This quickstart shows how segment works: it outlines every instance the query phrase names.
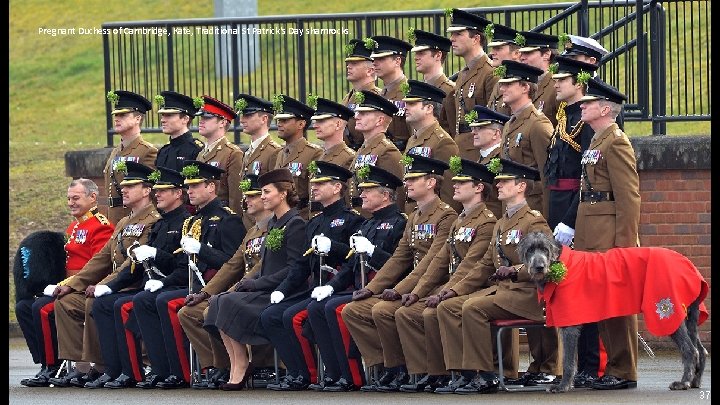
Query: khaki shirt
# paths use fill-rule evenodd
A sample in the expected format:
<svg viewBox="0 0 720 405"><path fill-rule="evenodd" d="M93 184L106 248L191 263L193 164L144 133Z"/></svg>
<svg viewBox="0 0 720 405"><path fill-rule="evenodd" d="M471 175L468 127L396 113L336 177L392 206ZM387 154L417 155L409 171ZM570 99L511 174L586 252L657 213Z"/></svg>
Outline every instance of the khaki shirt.
<svg viewBox="0 0 720 405"><path fill-rule="evenodd" d="M197 155L197 160L217 167L226 171L221 176L219 187L216 194L223 202L227 206L237 213L242 212L242 192L239 187L244 171L243 165L244 153L239 147L231 142L224 136L212 149L208 151L203 150Z"/></svg>
<svg viewBox="0 0 720 405"><path fill-rule="evenodd" d="M122 197L119 184L124 180L124 173L115 171L114 169L118 161L131 161L142 164L151 168L155 168L155 162L157 157L158 149L149 142L145 141L140 135L134 139L125 147L118 145L113 148L103 171L104 179L108 198L120 199L117 207L110 208L107 200L100 204L108 204L108 211L106 216L111 223L117 224L120 219L126 216L130 213L130 209L122 206Z"/></svg>
<svg viewBox="0 0 720 405"><path fill-rule="evenodd" d="M380 294L385 288L393 288L400 294L410 293L427 269L433 259L443 247L450 231L451 226L457 217L457 213L453 209L436 197L422 212L419 208L410 214L402 237L393 255L378 271L373 279L366 287L375 294Z"/></svg>
<svg viewBox="0 0 720 405"><path fill-rule="evenodd" d="M158 221L161 217L154 205L151 203L131 216L126 216L118 222L110 239L99 252L92 257L80 272L68 279L64 284L77 291L84 291L89 285L106 284L113 280L122 269L131 265L131 261L127 256L127 248L137 241L141 245L146 244L153 224ZM134 271L143 271L142 264L137 264ZM137 286L133 286L126 289L131 289Z"/></svg>
<svg viewBox="0 0 720 405"><path fill-rule="evenodd" d="M546 72L539 79L537 85L538 89L532 101L538 111L543 113L551 122L554 128L557 124L557 120L556 116L558 111L559 103L556 96L557 94L554 87L555 81L552 77L552 73Z"/></svg>
<svg viewBox="0 0 720 405"><path fill-rule="evenodd" d="M479 203L464 215L460 214L451 227L446 243L431 263L412 292L420 297L424 297L435 294L444 289L450 288L468 273L476 268L478 262L485 254L492 238L492 233L497 218L483 203Z"/></svg>
<svg viewBox="0 0 720 405"><path fill-rule="evenodd" d="M600 133L596 133L582 159L583 175L581 182L581 193L591 191L588 184L597 192L612 192L614 201L580 202L578 208L574 246L576 250L601 251L616 247L632 247L639 246L639 229L640 209L639 178L636 167L636 156L628 138L615 123Z"/></svg>
<svg viewBox="0 0 720 405"><path fill-rule="evenodd" d="M309 143L306 138L302 137L290 144L286 144L278 154L275 168L285 168L289 169L293 177L298 195L301 201L298 210L301 217L307 220L309 217L309 179L310 175L308 168L311 161L318 160L323 152L322 147Z"/></svg>

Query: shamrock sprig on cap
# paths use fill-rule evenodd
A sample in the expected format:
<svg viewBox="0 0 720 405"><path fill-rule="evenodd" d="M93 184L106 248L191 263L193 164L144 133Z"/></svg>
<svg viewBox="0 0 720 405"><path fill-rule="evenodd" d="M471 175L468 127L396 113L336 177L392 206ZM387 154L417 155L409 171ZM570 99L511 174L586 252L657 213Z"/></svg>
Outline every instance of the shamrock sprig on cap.
<svg viewBox="0 0 720 405"><path fill-rule="evenodd" d="M447 17L451 17L453 13L453 8L447 7L448 8L444 8L444 15Z"/></svg>
<svg viewBox="0 0 720 405"><path fill-rule="evenodd" d="M119 160L115 162L113 170L118 173L123 172L121 173L127 174L127 165L125 161L123 160Z"/></svg>
<svg viewBox="0 0 720 405"><path fill-rule="evenodd" d="M580 70L580 71L577 76L577 82L581 84L586 85L590 79L592 77L590 73Z"/></svg>
<svg viewBox="0 0 720 405"><path fill-rule="evenodd" d="M367 179L370 173L370 168L367 164L357 169L356 174L356 175L359 180L363 180Z"/></svg>
<svg viewBox="0 0 720 405"><path fill-rule="evenodd" d="M470 112L464 115L464 121L468 124L470 124L478 120L478 115L477 111L473 110L470 111Z"/></svg>
<svg viewBox="0 0 720 405"><path fill-rule="evenodd" d="M518 33L517 33L514 39L514 41L517 45L522 47L526 45L526 39L522 34Z"/></svg>
<svg viewBox="0 0 720 405"><path fill-rule="evenodd" d="M402 159L401 157L400 163L405 166L410 166L413 162L414 159L406 154L403 154Z"/></svg>
<svg viewBox="0 0 720 405"><path fill-rule="evenodd" d="M154 100L155 102L159 107L163 107L165 104L165 100L164 96L160 95L155 95Z"/></svg>
<svg viewBox="0 0 720 405"><path fill-rule="evenodd" d="M308 168L309 173L313 175L316 175L318 171L318 166L316 161L314 160L309 163Z"/></svg>
<svg viewBox="0 0 720 405"><path fill-rule="evenodd" d="M344 52L346 57L352 55L354 49L354 45L352 44L346 44L344 47Z"/></svg>
<svg viewBox="0 0 720 405"><path fill-rule="evenodd" d="M365 99L365 94L359 91L354 94L354 99L355 103L360 104L364 103Z"/></svg>
<svg viewBox="0 0 720 405"><path fill-rule="evenodd" d="M456 175L462 171L462 162L460 157L456 155L450 157L449 162L450 170Z"/></svg>
<svg viewBox="0 0 720 405"><path fill-rule="evenodd" d="M273 109L275 113L283 112L284 96L281 94L277 94L272 97L272 101Z"/></svg>
<svg viewBox="0 0 720 405"><path fill-rule="evenodd" d="M244 193L248 191L250 189L251 185L251 181L249 179L245 179L241 181L240 180L238 188Z"/></svg>
<svg viewBox="0 0 720 405"><path fill-rule="evenodd" d="M193 104L195 108L199 108L203 107L204 103L204 99L201 97L194 97L193 100Z"/></svg>
<svg viewBox="0 0 720 405"><path fill-rule="evenodd" d="M181 173L184 177L189 179L198 178L200 174L200 171L198 166L194 164L193 164L185 166L182 170Z"/></svg>
<svg viewBox="0 0 720 405"><path fill-rule="evenodd" d="M407 82L400 84L400 89L404 96L407 97L410 92L411 88L410 84Z"/></svg>
<svg viewBox="0 0 720 405"><path fill-rule="evenodd" d="M559 67L559 63L557 62L550 64L548 69L549 73L554 74L558 73Z"/></svg>
<svg viewBox="0 0 720 405"><path fill-rule="evenodd" d="M502 165L500 159L496 157L497 158L492 158L486 166L489 171L496 175L502 170Z"/></svg>
<svg viewBox="0 0 720 405"><path fill-rule="evenodd" d="M314 95L310 93L309 93L307 97L307 105L314 109L317 109L317 104L319 96L318 95Z"/></svg>
<svg viewBox="0 0 720 405"><path fill-rule="evenodd" d="M409 43L410 42L415 42L416 40L415 28L413 27L409 27L407 33Z"/></svg>
<svg viewBox="0 0 720 405"><path fill-rule="evenodd" d="M573 48L572 47L572 43L570 37L567 33L563 33L558 36L558 42L559 46L558 47L560 50Z"/></svg>
<svg viewBox="0 0 720 405"><path fill-rule="evenodd" d="M484 29L484 33L487 39L487 42L491 42L494 36L494 25L495 24L491 23L487 25L486 25Z"/></svg>
<svg viewBox="0 0 720 405"><path fill-rule="evenodd" d="M159 181L161 177L161 173L159 170L155 170L148 176L148 180L155 182Z"/></svg>
<svg viewBox="0 0 720 405"><path fill-rule="evenodd" d="M499 77L503 78L506 74L507 70L507 67L504 65L500 65L493 70L493 75Z"/></svg>
<svg viewBox="0 0 720 405"><path fill-rule="evenodd" d="M366 38L364 38L363 41L365 48L369 50L372 50L378 47L378 43L373 39L368 37Z"/></svg>
<svg viewBox="0 0 720 405"><path fill-rule="evenodd" d="M234 106L236 111L241 112L247 108L248 104L247 100L244 98L240 98L235 101Z"/></svg>
<svg viewBox="0 0 720 405"><path fill-rule="evenodd" d="M111 90L110 92L109 90L106 96L107 100L114 106L118 103L119 99L120 98L118 94Z"/></svg>

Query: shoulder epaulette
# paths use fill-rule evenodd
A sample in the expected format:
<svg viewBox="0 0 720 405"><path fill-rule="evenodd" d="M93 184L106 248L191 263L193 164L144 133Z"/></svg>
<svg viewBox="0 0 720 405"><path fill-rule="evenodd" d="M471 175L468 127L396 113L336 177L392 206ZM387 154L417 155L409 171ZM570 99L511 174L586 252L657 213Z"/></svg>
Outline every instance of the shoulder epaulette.
<svg viewBox="0 0 720 405"><path fill-rule="evenodd" d="M541 217L543 215L537 210L530 210L529 212L535 216L537 217Z"/></svg>
<svg viewBox="0 0 720 405"><path fill-rule="evenodd" d="M228 212L228 213L232 215L236 215L236 213L230 208L226 206L223 206L223 209Z"/></svg>
<svg viewBox="0 0 720 405"><path fill-rule="evenodd" d="M390 145L394 145L386 136L382 141L382 142L387 144Z"/></svg>
<svg viewBox="0 0 720 405"><path fill-rule="evenodd" d="M361 213L357 210L353 208L350 208L349 211L357 215L361 215Z"/></svg>
<svg viewBox="0 0 720 405"><path fill-rule="evenodd" d="M201 148L202 148L206 145L203 142L198 139L194 138L193 137L193 141L195 145Z"/></svg>
<svg viewBox="0 0 720 405"><path fill-rule="evenodd" d="M233 143L228 141L227 144L228 147L234 150L242 150L239 146Z"/></svg>
<svg viewBox="0 0 720 405"><path fill-rule="evenodd" d="M308 142L307 145L315 149L319 149L321 150L324 149L320 146L310 142Z"/></svg>
<svg viewBox="0 0 720 405"><path fill-rule="evenodd" d="M271 140L268 142L268 146L272 146L272 147L277 149L281 148L280 144L279 144L273 140Z"/></svg>
<svg viewBox="0 0 720 405"><path fill-rule="evenodd" d="M408 219L408 215L406 213L402 212L400 213L406 220Z"/></svg>
<svg viewBox="0 0 720 405"><path fill-rule="evenodd" d="M490 209L485 208L484 211L484 212L486 216L491 218L495 216L494 215Z"/></svg>
<svg viewBox="0 0 720 405"><path fill-rule="evenodd" d="M144 139L143 138L140 142L140 144L144 145L151 148L155 148L155 146L150 142Z"/></svg>
<svg viewBox="0 0 720 405"><path fill-rule="evenodd" d="M319 212L314 213L312 217L310 217L310 221L311 220L315 218L319 215L322 214L322 211L317 211Z"/></svg>
<svg viewBox="0 0 720 405"><path fill-rule="evenodd" d="M102 214L98 212L94 215L97 218L100 223L104 225L108 225L109 224L109 220Z"/></svg>
<svg viewBox="0 0 720 405"><path fill-rule="evenodd" d="M614 135L617 137L622 137L624 135L623 131L618 128L617 127L614 131Z"/></svg>

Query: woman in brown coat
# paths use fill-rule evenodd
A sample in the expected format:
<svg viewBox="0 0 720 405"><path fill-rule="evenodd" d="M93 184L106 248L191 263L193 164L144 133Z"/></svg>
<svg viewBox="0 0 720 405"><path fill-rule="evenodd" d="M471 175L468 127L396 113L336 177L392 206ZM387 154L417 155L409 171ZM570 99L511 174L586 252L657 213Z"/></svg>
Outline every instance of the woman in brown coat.
<svg viewBox="0 0 720 405"><path fill-rule="evenodd" d="M288 270L303 254L302 248L306 245L305 236L305 222L294 207L299 200L291 174L288 169L277 169L266 173L257 179L263 192L261 197L265 209L272 211L273 215L268 225L268 232L261 250L261 270L250 277L244 278L238 283L235 292L222 293L211 298L204 326L210 333L219 334L224 343L231 361L230 377L228 383L221 385L222 390L241 390L252 372L248 358L246 344L264 344L269 342L261 329L259 319L262 312L270 303L270 295L288 274Z"/></svg>

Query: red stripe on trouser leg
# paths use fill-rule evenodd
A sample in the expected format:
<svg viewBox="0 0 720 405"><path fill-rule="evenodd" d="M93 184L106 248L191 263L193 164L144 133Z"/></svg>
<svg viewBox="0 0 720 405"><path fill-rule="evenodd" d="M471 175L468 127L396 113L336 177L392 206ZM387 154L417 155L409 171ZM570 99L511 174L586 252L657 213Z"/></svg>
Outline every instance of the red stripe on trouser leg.
<svg viewBox="0 0 720 405"><path fill-rule="evenodd" d="M186 382L190 382L190 373L189 360L184 348L184 332L179 321L177 313L182 308L185 298L181 297L168 301L168 315L172 328L177 351L183 373L183 377Z"/></svg>
<svg viewBox="0 0 720 405"><path fill-rule="evenodd" d="M138 348L135 343L136 342L134 334L129 330L125 328L130 316L130 313L133 309L133 301L128 301L121 306L121 318L125 335L125 339L127 344L129 358L133 374L133 378L137 381L143 381L143 374L141 371L141 367L137 360L139 357Z"/></svg>
<svg viewBox="0 0 720 405"><path fill-rule="evenodd" d="M49 316L54 310L54 300L45 305L40 309L40 313L43 345L46 358L45 365L48 366L53 366L55 362L55 348L52 339L52 333Z"/></svg>
<svg viewBox="0 0 720 405"><path fill-rule="evenodd" d="M361 367L359 359L351 359L349 356L350 342L351 336L341 316L342 310L346 304L341 304L335 308L335 312L345 351L345 355L347 359L353 381L356 386L363 386L362 375L360 372Z"/></svg>
<svg viewBox="0 0 720 405"><path fill-rule="evenodd" d="M293 331L301 346L303 357L308 368L310 376L310 381L317 382L319 383L317 373L317 368L313 352L313 348L309 341L302 334L302 324L308 317L308 312L306 308L293 316L292 321Z"/></svg>
<svg viewBox="0 0 720 405"><path fill-rule="evenodd" d="M599 357L598 374L598 377L602 377L604 374L607 362L607 353L604 345L601 338L599 336L598 339L599 343L598 347Z"/></svg>

